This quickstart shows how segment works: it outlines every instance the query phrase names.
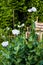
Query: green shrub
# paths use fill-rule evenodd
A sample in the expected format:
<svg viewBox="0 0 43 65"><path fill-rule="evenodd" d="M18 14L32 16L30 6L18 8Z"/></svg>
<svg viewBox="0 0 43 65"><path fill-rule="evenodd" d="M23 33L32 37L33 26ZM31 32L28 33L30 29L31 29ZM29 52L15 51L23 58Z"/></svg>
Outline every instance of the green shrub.
<svg viewBox="0 0 43 65"><path fill-rule="evenodd" d="M7 0L5 1L5 0L2 1L2 0L0 0L0 26L1 28L4 28L8 26L8 27L12 27L13 28L13 26L15 26L18 25L20 23L21 24L21 23L25 23L26 25L29 24L30 25L31 24L31 20L33 19L31 17L33 17L34 18L34 21L36 18L38 16L39 17L39 22L43 22L43 1L42 0L37 0L35 1L35 0L29 0L28 2L27 0L21 0L21 1L20 0L10 0L10 1L9 0L8 1ZM31 13L29 13L27 11L29 8L31 8L31 7L36 7L37 8L37 12L33 14ZM13 15L14 15L14 23L13 23ZM14 10L14 14L13 14L13 10ZM32 15L34 15L32 16ZM34 16L34 17L33 17Z"/></svg>

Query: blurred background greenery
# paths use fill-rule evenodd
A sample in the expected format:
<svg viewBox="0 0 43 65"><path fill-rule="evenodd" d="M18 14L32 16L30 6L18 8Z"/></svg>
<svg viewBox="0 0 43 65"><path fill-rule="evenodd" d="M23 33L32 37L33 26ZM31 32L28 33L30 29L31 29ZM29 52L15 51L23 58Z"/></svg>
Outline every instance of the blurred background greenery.
<svg viewBox="0 0 43 65"><path fill-rule="evenodd" d="M39 22L43 22L43 0L0 0L0 28L4 28L8 26L8 27L12 27L12 29L14 25L15 26L15 28L18 24L25 23L26 25L30 25L31 23L32 17L33 17L35 21L37 16L39 17ZM33 13L29 13L27 10L32 7L36 7L37 8L37 12L34 12L34 15ZM13 23L13 14L14 16L14 24ZM35 17L32 16L33 14L34 16ZM14 10L14 15L13 13Z"/></svg>

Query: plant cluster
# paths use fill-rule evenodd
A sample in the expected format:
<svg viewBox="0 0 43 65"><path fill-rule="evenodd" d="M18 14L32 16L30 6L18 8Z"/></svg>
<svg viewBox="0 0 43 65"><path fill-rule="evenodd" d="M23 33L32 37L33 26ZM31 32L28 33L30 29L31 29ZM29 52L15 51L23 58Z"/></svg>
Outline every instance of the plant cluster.
<svg viewBox="0 0 43 65"><path fill-rule="evenodd" d="M22 32L21 34L17 34L18 33L18 30L13 30L13 33L16 33L14 34L15 36L13 38L12 37L9 38L9 37L6 37L6 39L3 40L3 42L1 42L1 44L0 44L0 65L9 65L10 64L10 65L43 65L43 42L40 42L37 40L37 35L35 34L34 28L32 23L32 31L31 31L30 37L28 39L27 41L25 36L25 32ZM15 34L17 34L16 36ZM16 31L17 31L17 32Z"/></svg>

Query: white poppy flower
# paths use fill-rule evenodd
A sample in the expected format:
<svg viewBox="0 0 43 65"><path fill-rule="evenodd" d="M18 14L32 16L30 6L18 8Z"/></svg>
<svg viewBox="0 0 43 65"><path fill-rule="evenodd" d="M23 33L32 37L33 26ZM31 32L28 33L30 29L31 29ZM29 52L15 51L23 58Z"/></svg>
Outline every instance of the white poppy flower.
<svg viewBox="0 0 43 65"><path fill-rule="evenodd" d="M20 31L16 29L14 29L13 31L12 29L12 34L15 35L21 34L20 33Z"/></svg>
<svg viewBox="0 0 43 65"><path fill-rule="evenodd" d="M24 26L24 22L23 24L17 26L20 28Z"/></svg>
<svg viewBox="0 0 43 65"><path fill-rule="evenodd" d="M8 45L8 41L5 41L4 43L3 41L1 45L4 47L7 47Z"/></svg>
<svg viewBox="0 0 43 65"><path fill-rule="evenodd" d="M32 12L32 9L28 9L28 12Z"/></svg>
<svg viewBox="0 0 43 65"><path fill-rule="evenodd" d="M21 26L22 28L24 26L24 22Z"/></svg>
<svg viewBox="0 0 43 65"><path fill-rule="evenodd" d="M18 28L21 28L20 24L19 26L18 24Z"/></svg>
<svg viewBox="0 0 43 65"><path fill-rule="evenodd" d="M32 9L28 9L28 12L36 12L38 10L34 7L30 8Z"/></svg>
<svg viewBox="0 0 43 65"><path fill-rule="evenodd" d="M32 7L32 11L35 12L38 10L34 7Z"/></svg>

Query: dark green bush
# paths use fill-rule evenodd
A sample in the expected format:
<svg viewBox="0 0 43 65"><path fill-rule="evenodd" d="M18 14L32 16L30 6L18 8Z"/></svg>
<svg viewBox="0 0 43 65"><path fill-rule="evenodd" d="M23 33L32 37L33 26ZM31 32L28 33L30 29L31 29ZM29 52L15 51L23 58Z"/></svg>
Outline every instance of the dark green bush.
<svg viewBox="0 0 43 65"><path fill-rule="evenodd" d="M28 13L27 10L32 7L36 7L37 8L37 12L35 13L34 14L34 21L38 15L39 19L40 20L38 21L43 22L43 1L41 0L35 0L37 1L33 0L28 0L30 1L26 0L9 0L11 1L7 0L2 0L4 1L0 0L0 26L1 28L5 28L6 26L10 27L9 26L13 28L13 26L16 26L18 22L18 24L21 23L19 24L24 23L27 25L27 24L31 24L31 18L33 14L32 13ZM14 25L13 22L13 16L14 15ZM13 14L13 10L14 10L14 14Z"/></svg>

